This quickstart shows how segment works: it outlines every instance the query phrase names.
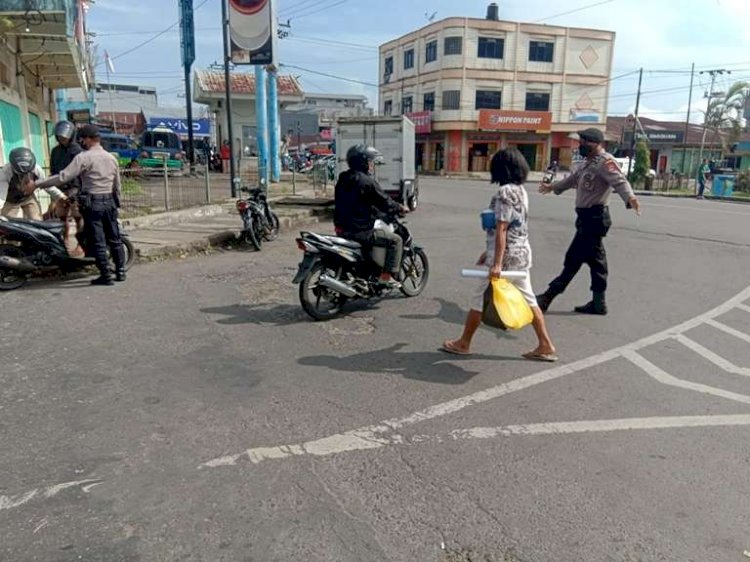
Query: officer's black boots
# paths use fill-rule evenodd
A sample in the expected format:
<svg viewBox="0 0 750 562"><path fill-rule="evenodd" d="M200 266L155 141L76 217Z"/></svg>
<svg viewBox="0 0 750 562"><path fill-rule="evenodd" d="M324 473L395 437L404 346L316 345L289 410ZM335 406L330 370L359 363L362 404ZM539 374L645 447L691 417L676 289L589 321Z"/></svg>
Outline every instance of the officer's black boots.
<svg viewBox="0 0 750 562"><path fill-rule="evenodd" d="M122 282L126 280L126 273L124 269L118 268L115 273L115 281L120 282Z"/></svg>
<svg viewBox="0 0 750 562"><path fill-rule="evenodd" d="M553 300L557 295L549 289L541 294L536 296L537 303L542 312L546 312Z"/></svg>
<svg viewBox="0 0 750 562"><path fill-rule="evenodd" d="M575 312L586 314L601 315L607 315L607 310L605 293L593 293L593 300L582 306L575 307Z"/></svg>
<svg viewBox="0 0 750 562"><path fill-rule="evenodd" d="M91 281L91 285L100 286L109 286L114 285L114 281L110 275L101 275L95 279Z"/></svg>

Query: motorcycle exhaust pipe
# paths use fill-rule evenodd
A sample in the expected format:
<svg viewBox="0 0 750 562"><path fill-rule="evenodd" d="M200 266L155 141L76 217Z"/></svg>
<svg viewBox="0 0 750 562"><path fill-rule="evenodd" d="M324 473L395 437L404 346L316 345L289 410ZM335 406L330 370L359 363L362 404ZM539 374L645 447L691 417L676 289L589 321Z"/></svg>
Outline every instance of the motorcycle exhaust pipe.
<svg viewBox="0 0 750 562"><path fill-rule="evenodd" d="M33 272L37 270L37 267L32 263L27 260L8 256L0 256L0 268L22 272Z"/></svg>
<svg viewBox="0 0 750 562"><path fill-rule="evenodd" d="M359 294L355 289L339 280L324 274L320 276L319 284L336 291L350 298L358 296Z"/></svg>

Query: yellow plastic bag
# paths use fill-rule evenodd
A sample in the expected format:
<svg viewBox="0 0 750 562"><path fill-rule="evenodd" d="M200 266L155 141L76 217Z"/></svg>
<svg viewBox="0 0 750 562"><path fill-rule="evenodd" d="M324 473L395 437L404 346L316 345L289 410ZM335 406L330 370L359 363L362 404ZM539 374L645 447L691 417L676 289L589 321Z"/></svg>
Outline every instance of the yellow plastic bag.
<svg viewBox="0 0 750 562"><path fill-rule="evenodd" d="M533 319L533 312L520 291L509 281L503 278L493 278L484 294L484 304L482 314L483 323L496 328L518 330L531 323Z"/></svg>

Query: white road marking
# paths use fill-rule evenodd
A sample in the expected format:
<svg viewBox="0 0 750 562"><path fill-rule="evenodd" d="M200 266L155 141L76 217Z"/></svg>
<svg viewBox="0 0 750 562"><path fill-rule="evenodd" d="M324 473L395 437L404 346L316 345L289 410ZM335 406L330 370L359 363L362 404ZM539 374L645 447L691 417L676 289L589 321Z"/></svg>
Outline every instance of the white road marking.
<svg viewBox="0 0 750 562"><path fill-rule="evenodd" d="M750 312L750 306L748 306L744 304L738 304L737 307L738 308L747 312Z"/></svg>
<svg viewBox="0 0 750 562"><path fill-rule="evenodd" d="M745 395L732 392L702 384L679 379L671 375L649 361L634 351L625 350L622 355L655 379L665 385L672 386L732 400L750 405L750 396Z"/></svg>
<svg viewBox="0 0 750 562"><path fill-rule="evenodd" d="M744 341L750 343L750 335L744 333L724 324L719 322L712 319L708 319L705 323L724 332L735 337Z"/></svg>
<svg viewBox="0 0 750 562"><path fill-rule="evenodd" d="M684 335L676 335L675 339L707 360L729 373L745 376L750 376L750 368L740 367L715 353L711 350L705 347Z"/></svg>
<svg viewBox="0 0 750 562"><path fill-rule="evenodd" d="M452 431L445 436L416 436L409 439L416 443L454 440L477 439L485 439L504 436L531 435L568 434L633 430L664 429L728 426L743 426L750 425L750 415L684 416L613 419L541 423L492 427L479 427L468 429L460 429Z"/></svg>
<svg viewBox="0 0 750 562"><path fill-rule="evenodd" d="M380 423L301 443L276 446L251 448L239 453L222 456L203 462L198 468L211 468L234 465L244 458L253 463L302 455L315 455L324 456L358 450L374 449L403 442L404 437L394 433L400 428L451 414L472 406L568 375L573 374L629 353L638 357L635 351L681 334L724 314L750 298L750 286L739 294L711 310L668 329L627 344L566 365L561 365L462 397L438 404L403 417L385 420ZM669 384L750 404L750 397L679 380L660 370L661 379Z"/></svg>
<svg viewBox="0 0 750 562"><path fill-rule="evenodd" d="M104 481L97 479L84 479L86 480L73 481L62 483L44 488L37 488L24 493L13 496L8 496L0 495L0 511L19 507L27 503L36 498L49 498L53 497L66 489L74 487L80 487L83 491L87 493L95 486Z"/></svg>

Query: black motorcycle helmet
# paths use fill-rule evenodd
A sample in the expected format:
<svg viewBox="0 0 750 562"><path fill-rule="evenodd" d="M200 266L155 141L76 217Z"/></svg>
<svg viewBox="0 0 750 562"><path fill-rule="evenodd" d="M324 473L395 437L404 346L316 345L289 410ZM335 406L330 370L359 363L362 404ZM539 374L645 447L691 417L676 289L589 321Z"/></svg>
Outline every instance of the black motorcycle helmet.
<svg viewBox="0 0 750 562"><path fill-rule="evenodd" d="M363 144L358 144L349 148L346 155L346 160L350 169L365 173L369 173L369 162L372 161L376 162L380 159L382 159L380 152L373 147L366 146Z"/></svg>
<svg viewBox="0 0 750 562"><path fill-rule="evenodd" d="M64 121L60 121L55 125L54 132L55 137L64 138L62 139L72 140L75 134L75 128L74 124L66 120L62 120Z"/></svg>
<svg viewBox="0 0 750 562"><path fill-rule="evenodd" d="M34 153L29 149L25 147L20 147L12 150L9 155L9 162L15 175L24 175L32 173L36 165L36 159Z"/></svg>

